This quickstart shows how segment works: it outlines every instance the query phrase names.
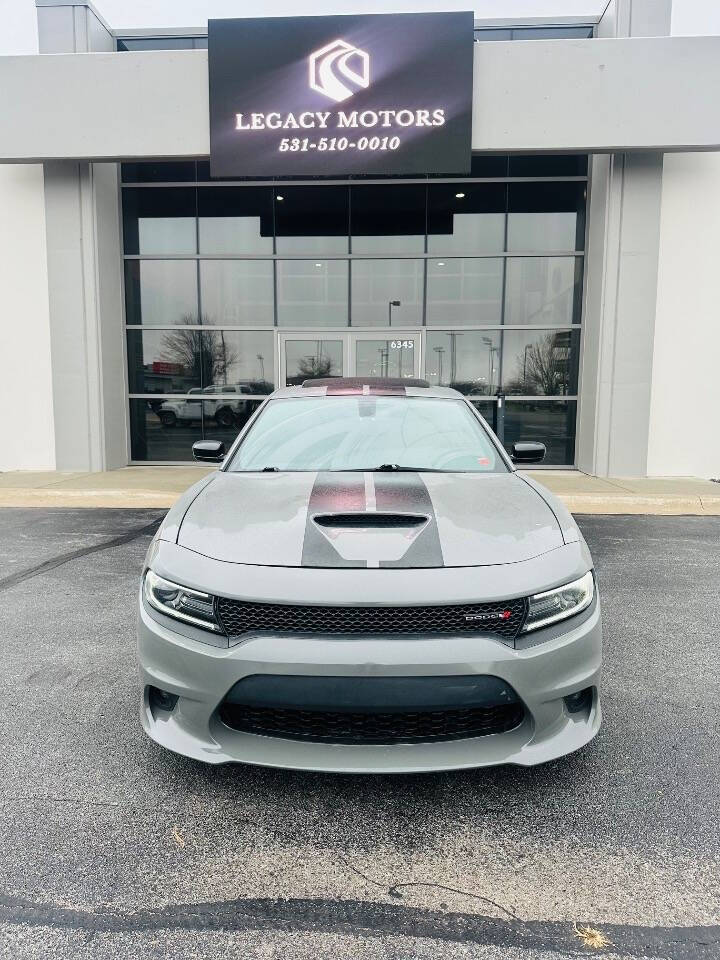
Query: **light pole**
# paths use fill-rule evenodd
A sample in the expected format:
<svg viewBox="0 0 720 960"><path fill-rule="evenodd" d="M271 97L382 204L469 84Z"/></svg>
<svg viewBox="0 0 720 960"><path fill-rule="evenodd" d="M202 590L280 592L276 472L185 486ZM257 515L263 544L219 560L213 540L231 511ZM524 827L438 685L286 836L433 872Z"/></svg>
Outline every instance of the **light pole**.
<svg viewBox="0 0 720 960"><path fill-rule="evenodd" d="M378 351L380 358L380 376L385 378L388 376L389 350L386 348L379 348Z"/></svg>
<svg viewBox="0 0 720 960"><path fill-rule="evenodd" d="M445 351L445 347L435 347L434 350L438 355L438 384L442 385L443 381L443 355Z"/></svg>
<svg viewBox="0 0 720 960"><path fill-rule="evenodd" d="M527 391L526 382L527 351L532 348L532 344L526 344L524 349L523 370L523 389Z"/></svg>
<svg viewBox="0 0 720 960"><path fill-rule="evenodd" d="M454 384L457 380L457 338L464 334L451 331L450 335L450 385Z"/></svg>
<svg viewBox="0 0 720 960"><path fill-rule="evenodd" d="M260 376L261 381L264 382L264 356L261 354L257 354L257 358L259 362L261 375Z"/></svg>
<svg viewBox="0 0 720 960"><path fill-rule="evenodd" d="M221 334L222 368L223 385L227 385L227 359L226 346L224 333L221 329L220 334ZM213 379L214 377L214 370L213 372Z"/></svg>
<svg viewBox="0 0 720 960"><path fill-rule="evenodd" d="M388 302L388 325L391 326L392 322L392 307L401 307L401 301L397 300L392 300Z"/></svg>
<svg viewBox="0 0 720 960"><path fill-rule="evenodd" d="M486 344L488 348L489 359L488 376L488 395L491 395L492 385L493 359L493 342L491 338L487 336L482 336L481 338L482 342Z"/></svg>

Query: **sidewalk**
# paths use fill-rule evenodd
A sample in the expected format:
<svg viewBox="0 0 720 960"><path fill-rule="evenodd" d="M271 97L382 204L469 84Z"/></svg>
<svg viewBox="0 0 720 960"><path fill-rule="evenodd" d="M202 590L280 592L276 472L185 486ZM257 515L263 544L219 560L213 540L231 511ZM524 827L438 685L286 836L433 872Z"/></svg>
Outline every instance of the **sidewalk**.
<svg viewBox="0 0 720 960"><path fill-rule="evenodd" d="M70 507L169 508L183 491L214 468L191 465L186 467L128 467L104 473L36 472L21 471L0 473L0 507ZM574 514L720 515L720 483L692 478L596 478L576 471L547 470L527 472L555 493Z"/></svg>

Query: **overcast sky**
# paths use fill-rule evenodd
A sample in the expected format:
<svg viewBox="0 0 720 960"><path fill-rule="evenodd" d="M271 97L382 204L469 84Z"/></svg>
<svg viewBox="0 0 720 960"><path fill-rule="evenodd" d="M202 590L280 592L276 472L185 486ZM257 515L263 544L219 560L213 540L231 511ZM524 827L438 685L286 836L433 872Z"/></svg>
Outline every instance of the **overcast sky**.
<svg viewBox="0 0 720 960"><path fill-rule="evenodd" d="M474 9L477 17L522 19L535 17L598 16L607 4L607 0L475 0L471 2L440 0L261 0L255 3L238 0L93 0L95 6L112 28L153 27L205 27L208 18L237 17L257 15L281 16L341 13L400 12Z"/></svg>

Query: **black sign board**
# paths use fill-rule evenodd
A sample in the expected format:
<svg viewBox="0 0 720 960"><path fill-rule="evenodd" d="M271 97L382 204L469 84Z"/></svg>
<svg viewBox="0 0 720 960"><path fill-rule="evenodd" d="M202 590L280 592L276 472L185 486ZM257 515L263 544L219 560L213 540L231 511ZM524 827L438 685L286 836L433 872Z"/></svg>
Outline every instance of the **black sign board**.
<svg viewBox="0 0 720 960"><path fill-rule="evenodd" d="M210 20L209 25L209 62L211 173L212 177L331 176L358 174L468 174L471 154L473 50L473 14L469 12Z"/></svg>

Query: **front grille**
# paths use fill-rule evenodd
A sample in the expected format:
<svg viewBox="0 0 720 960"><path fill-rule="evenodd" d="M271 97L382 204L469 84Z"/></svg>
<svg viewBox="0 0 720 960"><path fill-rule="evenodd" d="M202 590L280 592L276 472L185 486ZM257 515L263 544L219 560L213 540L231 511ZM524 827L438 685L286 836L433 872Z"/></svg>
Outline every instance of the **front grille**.
<svg viewBox="0 0 720 960"><path fill-rule="evenodd" d="M232 638L263 631L310 634L409 635L495 635L513 642L520 632L526 613L526 600L522 598L499 603L488 603L430 606L333 606L278 604L249 602L220 597L217 602L217 613L224 631Z"/></svg>
<svg viewBox="0 0 720 960"><path fill-rule="evenodd" d="M506 732L520 725L525 714L521 702L469 709L398 713L350 713L279 708L260 708L225 702L220 709L220 717L226 725L238 731L286 739L316 742L358 744L381 744L414 743L467 739Z"/></svg>

